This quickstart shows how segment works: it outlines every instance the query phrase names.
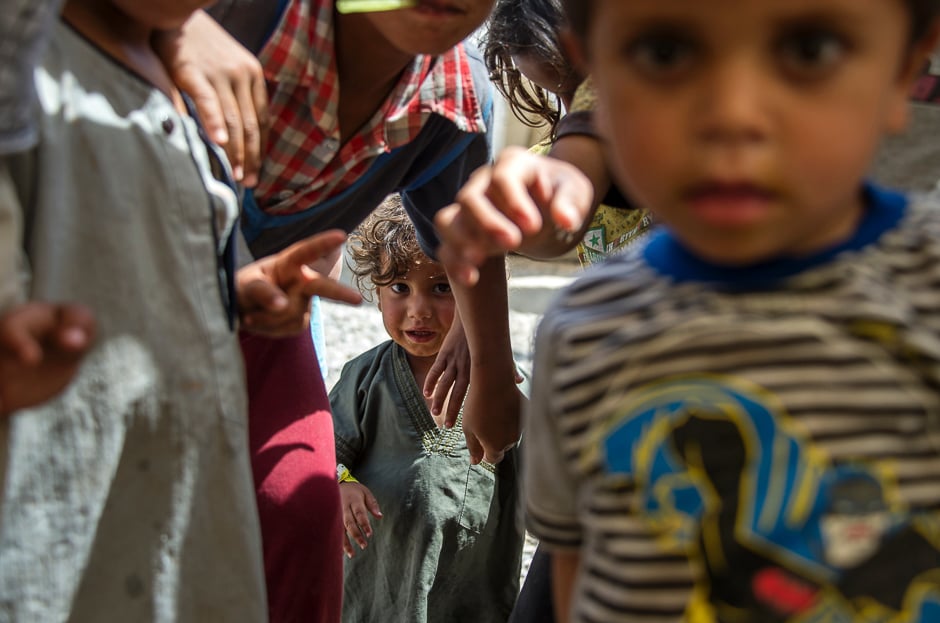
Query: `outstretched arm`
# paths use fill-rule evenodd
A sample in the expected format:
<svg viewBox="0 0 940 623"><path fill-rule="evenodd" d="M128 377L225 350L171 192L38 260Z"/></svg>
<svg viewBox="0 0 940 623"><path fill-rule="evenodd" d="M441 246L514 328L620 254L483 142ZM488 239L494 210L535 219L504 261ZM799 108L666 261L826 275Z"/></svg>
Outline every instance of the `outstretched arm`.
<svg viewBox="0 0 940 623"><path fill-rule="evenodd" d="M470 377L469 390L463 408L463 425L472 462L477 463L482 459L494 464L501 461L505 452L516 444L520 438L522 397L516 383L516 373L510 341L505 261L503 257L487 259L479 269L480 278L474 286L451 282L460 313L470 353Z"/></svg>
<svg viewBox="0 0 940 623"><path fill-rule="evenodd" d="M516 146L504 149L493 165L480 167L458 193L456 202L438 212L435 222L442 241L438 254L450 274L457 282L472 285L479 279L479 268L488 258L515 251L535 257L553 257L573 247L589 222L595 206L592 180L577 167L556 158L536 155Z"/></svg>

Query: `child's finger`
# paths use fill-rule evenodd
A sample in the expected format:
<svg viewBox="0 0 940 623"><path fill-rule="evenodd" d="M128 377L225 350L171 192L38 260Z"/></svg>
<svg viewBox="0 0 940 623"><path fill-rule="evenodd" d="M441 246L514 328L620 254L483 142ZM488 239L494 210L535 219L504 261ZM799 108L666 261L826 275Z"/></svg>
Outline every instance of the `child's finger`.
<svg viewBox="0 0 940 623"><path fill-rule="evenodd" d="M446 243L437 248L438 259L446 267L446 271L449 277L458 283L468 286L472 286L476 284L479 279L479 269L471 262L465 261L459 251Z"/></svg>
<svg viewBox="0 0 940 623"><path fill-rule="evenodd" d="M25 365L30 366L36 365L40 363L43 357L43 349L41 344L32 335L27 332L13 331L7 331L0 340L5 348L13 352L19 361Z"/></svg>
<svg viewBox="0 0 940 623"><path fill-rule="evenodd" d="M350 559L354 557L355 553L354 549L350 540L350 536L347 530L343 535L343 550L346 556Z"/></svg>
<svg viewBox="0 0 940 623"><path fill-rule="evenodd" d="M82 305L74 304L61 305L58 311L58 323L57 342L62 349L74 352L82 352L88 348L93 341L96 333L96 321L91 311Z"/></svg>
<svg viewBox="0 0 940 623"><path fill-rule="evenodd" d="M367 488L365 494L365 502L367 507L369 511L374 517L379 518L383 516L377 500ZM371 537L371 533L369 536Z"/></svg>
<svg viewBox="0 0 940 623"><path fill-rule="evenodd" d="M525 234L535 234L541 229L543 222L542 215L537 205L539 187L544 184L540 167L535 165L541 164L541 157L534 156L526 151L518 158L514 149L502 155L501 159L493 169L493 179L487 193L494 205Z"/></svg>
<svg viewBox="0 0 940 623"><path fill-rule="evenodd" d="M289 304L289 299L280 288L270 283L257 279L241 285L240 302L245 311L263 310L269 312L277 312L286 309Z"/></svg>
<svg viewBox="0 0 940 623"><path fill-rule="evenodd" d="M317 296L352 305L359 305L362 301L362 296L359 291L337 281L321 275L304 266L302 270L305 279L305 283L303 287L303 294L308 297Z"/></svg>
<svg viewBox="0 0 940 623"><path fill-rule="evenodd" d="M338 229L332 229L314 235L293 244L281 253L281 260L290 265L298 267L302 265L312 264L344 243L346 239L346 233Z"/></svg>
<svg viewBox="0 0 940 623"><path fill-rule="evenodd" d="M471 464L476 465L484 458L484 453L483 446L475 435L467 430L466 425L464 429L468 450L470 454Z"/></svg>
<svg viewBox="0 0 940 623"><path fill-rule="evenodd" d="M430 409L432 414L439 415L442 411L448 395L456 377L456 372L452 367L448 367L439 375L435 385L431 388L430 399L431 397ZM438 362L442 357L438 357Z"/></svg>
<svg viewBox="0 0 940 623"><path fill-rule="evenodd" d="M373 534L370 521L365 506L358 506L353 509L353 514L355 522L359 529L361 534L357 536L357 540L361 548L365 550L366 544L366 539L371 538Z"/></svg>
<svg viewBox="0 0 940 623"><path fill-rule="evenodd" d="M350 539L359 545L360 549L365 549L367 545L367 542L363 536L362 531L358 523L356 516L356 510L351 507L350 506L344 514L344 529L349 539Z"/></svg>
<svg viewBox="0 0 940 623"><path fill-rule="evenodd" d="M440 378L447 368L446 363L439 358L435 358L435 360L432 364L427 373L422 391L425 397L431 397Z"/></svg>
<svg viewBox="0 0 940 623"><path fill-rule="evenodd" d="M469 388L469 379L465 378L457 377L450 389L450 401L445 416L444 424L446 428L451 428L455 425Z"/></svg>
<svg viewBox="0 0 940 623"><path fill-rule="evenodd" d="M557 227L566 232L575 233L580 230L590 211L594 196L594 190L589 180L578 172L565 170L554 176L551 185L549 205L549 211L550 217Z"/></svg>
<svg viewBox="0 0 940 623"><path fill-rule="evenodd" d="M56 311L53 305L39 302L30 302L13 309L4 316L4 321L0 327L0 346L13 353L24 365L36 365L43 359L43 340L56 329Z"/></svg>

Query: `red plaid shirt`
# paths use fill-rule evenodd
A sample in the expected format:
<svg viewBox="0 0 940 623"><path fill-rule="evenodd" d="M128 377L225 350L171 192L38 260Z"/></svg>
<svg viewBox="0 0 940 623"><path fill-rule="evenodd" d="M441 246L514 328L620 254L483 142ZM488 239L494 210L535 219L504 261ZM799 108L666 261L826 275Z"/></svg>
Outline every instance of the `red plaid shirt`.
<svg viewBox="0 0 940 623"><path fill-rule="evenodd" d="M376 157L413 140L432 113L450 119L463 132L485 132L485 125L475 92L466 53L462 44L439 57L418 56L373 118L356 135L344 140L340 135L337 111L339 96L334 50L333 0L291 0L276 31L259 55L268 83L272 124L266 156L254 196L260 208L271 214L288 214L304 210L348 188L365 172Z"/></svg>

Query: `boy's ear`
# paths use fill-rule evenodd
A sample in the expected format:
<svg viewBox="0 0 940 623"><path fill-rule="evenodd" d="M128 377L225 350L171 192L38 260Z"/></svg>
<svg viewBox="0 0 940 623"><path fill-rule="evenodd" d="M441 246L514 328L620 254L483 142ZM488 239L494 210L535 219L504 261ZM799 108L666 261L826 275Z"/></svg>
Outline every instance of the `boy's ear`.
<svg viewBox="0 0 940 623"><path fill-rule="evenodd" d="M895 100L887 120L887 132L892 133L900 133L907 127L910 111L909 99L914 84L929 61L929 57L940 44L940 19L936 19L925 35L911 45L904 58L899 74Z"/></svg>
<svg viewBox="0 0 940 623"><path fill-rule="evenodd" d="M587 60L586 55L580 40L568 27L564 27L559 33L559 40L563 48L564 53L571 65L579 75L587 77L589 73L587 66Z"/></svg>

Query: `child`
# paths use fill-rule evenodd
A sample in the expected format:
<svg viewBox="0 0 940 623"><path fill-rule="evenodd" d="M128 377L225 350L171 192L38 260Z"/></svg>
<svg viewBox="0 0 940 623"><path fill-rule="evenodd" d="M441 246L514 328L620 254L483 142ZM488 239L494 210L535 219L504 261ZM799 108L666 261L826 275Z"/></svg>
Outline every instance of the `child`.
<svg viewBox="0 0 940 623"><path fill-rule="evenodd" d="M579 621L937 621L940 613L940 451L936 415L940 406L940 299L937 294L940 225L935 198L907 197L865 184L864 177L883 134L901 131L907 116L909 86L936 40L938 3L913 0L571 1L566 4L579 51L598 88L598 115L616 178L665 225L640 253L614 259L574 284L547 314L538 339L526 470L531 528L553 551L557 611Z"/></svg>
<svg viewBox="0 0 940 623"><path fill-rule="evenodd" d="M558 238L553 236L544 244L527 246L522 252L541 257L557 255L569 250L574 241L582 267L597 263L642 238L653 223L648 211L631 205L611 182L602 151L602 144L593 127L595 100L593 83L573 67L564 52L561 37L566 24L560 0L498 0L489 20L483 51L490 74L500 92L506 97L512 111L522 122L531 124L530 115L540 117L549 127L549 140L534 146L531 151L571 162L592 179L598 204L577 235ZM524 75L533 86L525 86L520 78ZM563 105L566 114L560 115L558 101Z"/></svg>
<svg viewBox="0 0 940 623"><path fill-rule="evenodd" d="M559 37L564 24L564 15L560 0L497 0L487 21L481 49L491 80L505 99L514 116L522 123L534 128L547 124L549 141L554 139L557 125L564 111L569 109L575 92L583 77L572 67L563 50Z"/></svg>
<svg viewBox="0 0 940 623"><path fill-rule="evenodd" d="M479 53L460 42L483 23L494 0L421 0L404 9L358 13L338 13L333 0L224 0L212 9L222 24L259 57L264 72L231 72L238 53L220 53L219 26L201 12L164 45L175 53L176 76L208 115L217 101L226 112L219 134L227 136L236 160L258 146L260 118L272 120L259 171L245 155L244 181L254 186L245 199L243 229L252 252L259 256L279 250L289 241L331 227L353 230L387 195L400 191L426 253L437 247L432 214L450 202L472 171L488 162L493 99ZM271 620L276 623L299 620L333 623L339 618L343 558L339 545L342 529L337 487L329 479L335 464L326 387L314 382L315 352L309 336L289 340L244 340L250 403L250 440L263 535ZM426 382L434 413L445 413L451 424L460 405L473 459L496 462L519 438L521 396L514 383L504 262L497 257L483 268L480 286L455 290L459 316ZM257 91L270 94L268 113L253 114ZM441 409L449 392L468 399L451 401L452 411Z"/></svg>
<svg viewBox="0 0 940 623"><path fill-rule="evenodd" d="M371 281L385 327L392 339L348 362L330 395L336 433L336 451L345 530L343 544L346 555L343 618L345 622L401 621L410 623L444 621L506 621L517 595L523 535L517 512L516 452L511 450L499 465L471 464L459 418L454 428L443 428L443 416L433 416L420 389L454 317L455 303L444 269L420 250L414 228L394 194L351 237L352 268L364 293L366 280ZM356 554L353 543L363 550Z"/></svg>
<svg viewBox="0 0 940 623"><path fill-rule="evenodd" d="M41 107L38 145L8 159L24 230L20 244L30 270L27 292L32 301L73 301L88 308L97 323L97 338L70 387L55 400L0 420L0 619L15 621L263 621L266 617L260 538L247 450L244 374L234 324L269 335L283 335L303 329L310 296L316 292L357 302L357 293L319 278L308 266L343 242L343 233L329 232L234 272L233 229L238 206L234 189L213 176L210 166L225 179L225 162L200 138L199 131L150 46L155 29L176 27L206 2L181 2L70 0L35 79Z"/></svg>

